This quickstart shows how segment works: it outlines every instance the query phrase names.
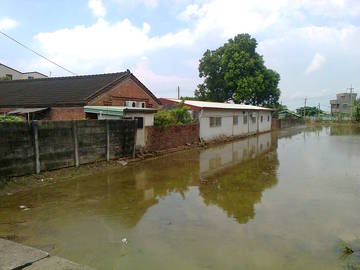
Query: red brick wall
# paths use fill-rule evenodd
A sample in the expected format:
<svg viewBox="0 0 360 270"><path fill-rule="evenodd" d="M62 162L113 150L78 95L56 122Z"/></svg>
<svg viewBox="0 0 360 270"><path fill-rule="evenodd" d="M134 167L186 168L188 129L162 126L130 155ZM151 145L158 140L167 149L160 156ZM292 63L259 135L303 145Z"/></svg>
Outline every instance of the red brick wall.
<svg viewBox="0 0 360 270"><path fill-rule="evenodd" d="M112 89L103 94L91 101L88 105L99 106L125 106L125 101L130 100L146 102L146 107L156 108L159 106L153 98L137 83L130 77L128 77L122 81Z"/></svg>
<svg viewBox="0 0 360 270"><path fill-rule="evenodd" d="M51 107L49 114L49 118L52 120L80 120L85 119L85 113L83 107Z"/></svg>
<svg viewBox="0 0 360 270"><path fill-rule="evenodd" d="M279 120L276 118L272 118L271 126L271 130L274 130L279 129L280 123L279 125Z"/></svg>
<svg viewBox="0 0 360 270"><path fill-rule="evenodd" d="M174 148L188 144L193 144L198 143L199 139L199 125L197 122L196 124L186 125L175 125L171 126L166 130L162 130L153 126L147 127L146 126L147 132L146 150L153 151L162 150Z"/></svg>
<svg viewBox="0 0 360 270"><path fill-rule="evenodd" d="M0 108L0 114L6 113L10 111L17 109L15 108Z"/></svg>

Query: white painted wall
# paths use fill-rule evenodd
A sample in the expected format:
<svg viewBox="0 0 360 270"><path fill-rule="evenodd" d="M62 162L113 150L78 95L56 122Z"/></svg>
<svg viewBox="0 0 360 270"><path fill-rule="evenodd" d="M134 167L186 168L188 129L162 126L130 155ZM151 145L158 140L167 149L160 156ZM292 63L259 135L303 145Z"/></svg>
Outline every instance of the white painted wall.
<svg viewBox="0 0 360 270"><path fill-rule="evenodd" d="M137 133L136 144L137 147L144 147L146 144L146 140L147 136L146 129L145 127L154 125L154 114L152 113L145 114L143 113L126 113L125 117L129 117L133 118L138 117L143 117L144 119L144 127L141 129L137 129Z"/></svg>
<svg viewBox="0 0 360 270"><path fill-rule="evenodd" d="M227 137L245 135L259 132L271 131L271 111L263 111L235 110L217 110L203 109L199 116L200 130L200 138L206 141L213 140L225 136ZM221 126L217 127L210 127L210 117L222 117ZM238 115L238 124L233 126L233 117ZM247 123L244 123L244 117L247 116ZM253 123L251 115L256 120ZM263 117L263 121L261 121L261 116Z"/></svg>

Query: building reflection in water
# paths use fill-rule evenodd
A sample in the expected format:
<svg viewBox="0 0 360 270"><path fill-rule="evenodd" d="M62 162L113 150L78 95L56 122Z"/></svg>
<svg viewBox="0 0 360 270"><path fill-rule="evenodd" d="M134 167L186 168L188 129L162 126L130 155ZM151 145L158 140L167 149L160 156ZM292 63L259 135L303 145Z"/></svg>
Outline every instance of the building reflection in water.
<svg viewBox="0 0 360 270"><path fill-rule="evenodd" d="M240 223L246 223L255 216L254 205L261 201L262 194L264 190L273 186L277 183L276 173L278 166L278 162L276 152L273 148L272 139L271 133L267 133L261 135L210 149L200 153L200 171L201 183L199 187L201 196L202 196L206 205L216 205L224 210L228 215L236 220Z"/></svg>

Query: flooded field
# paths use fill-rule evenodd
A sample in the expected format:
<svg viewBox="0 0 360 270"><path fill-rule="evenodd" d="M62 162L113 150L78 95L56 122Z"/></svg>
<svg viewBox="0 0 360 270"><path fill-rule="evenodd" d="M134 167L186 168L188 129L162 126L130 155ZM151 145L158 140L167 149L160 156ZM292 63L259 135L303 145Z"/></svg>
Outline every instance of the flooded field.
<svg viewBox="0 0 360 270"><path fill-rule="evenodd" d="M0 196L0 237L12 238L19 242L38 247L51 253L99 269L344 269L344 262L339 251L340 239L350 241L360 237L360 128L318 127L304 130L289 129L276 133L271 133L201 150L196 149L146 161L101 173L94 172L92 176L81 177L9 195ZM30 209L20 209L21 204Z"/></svg>

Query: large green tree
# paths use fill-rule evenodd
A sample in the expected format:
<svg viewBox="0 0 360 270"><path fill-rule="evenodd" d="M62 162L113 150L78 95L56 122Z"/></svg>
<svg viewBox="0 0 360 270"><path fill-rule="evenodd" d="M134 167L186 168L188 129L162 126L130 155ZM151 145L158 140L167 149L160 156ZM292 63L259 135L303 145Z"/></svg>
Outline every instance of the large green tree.
<svg viewBox="0 0 360 270"><path fill-rule="evenodd" d="M201 100L205 100L221 102L232 100L236 103L245 103L257 105L270 106L277 104L280 96L280 91L278 87L280 76L276 71L266 68L262 55L256 53L257 41L248 34L239 34L219 48L215 50L207 50L200 61L199 68L199 76L204 79L204 83L200 84L195 92L195 97Z"/></svg>

